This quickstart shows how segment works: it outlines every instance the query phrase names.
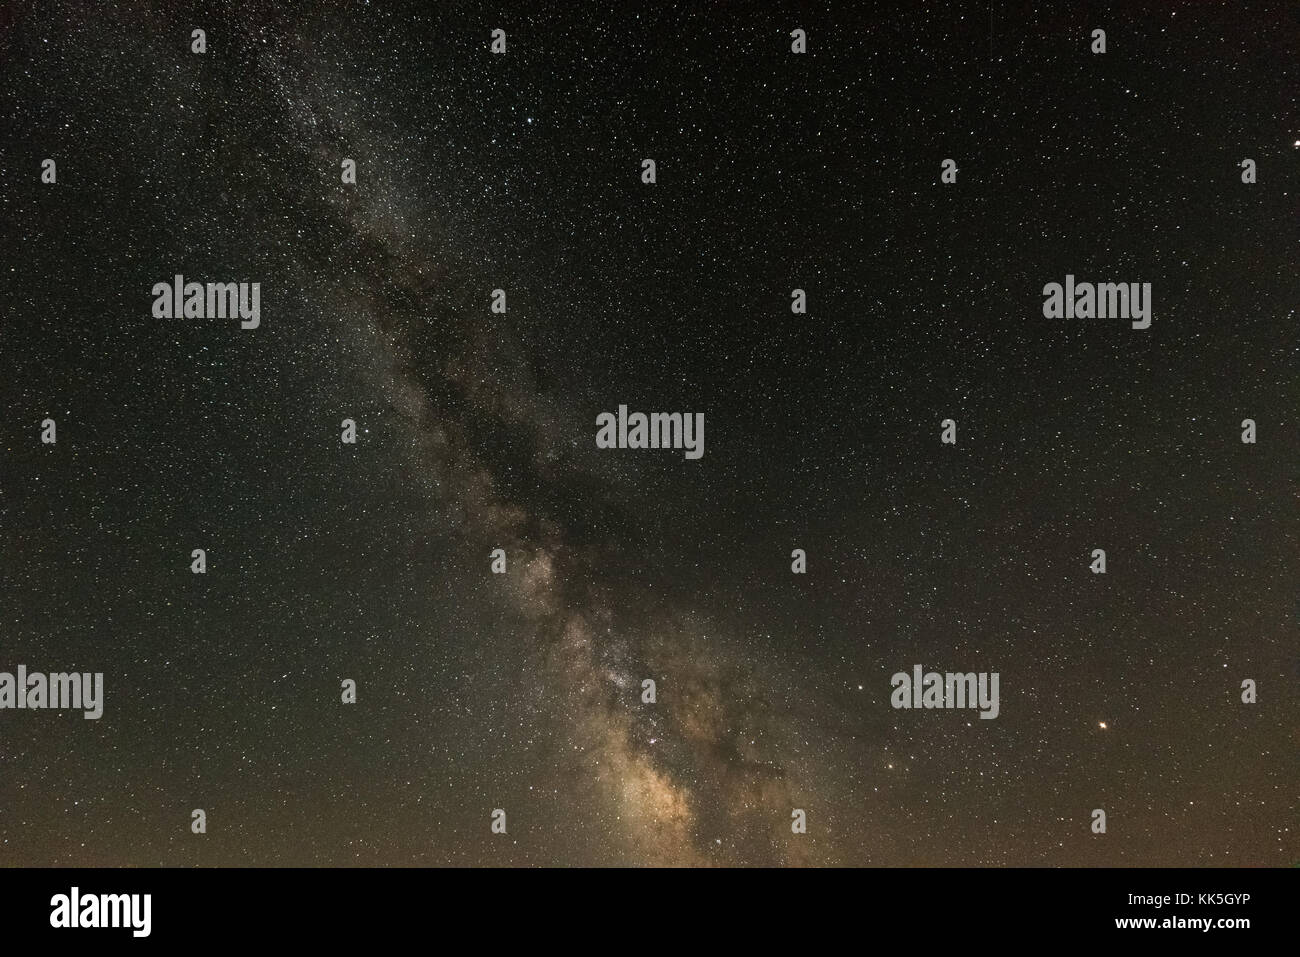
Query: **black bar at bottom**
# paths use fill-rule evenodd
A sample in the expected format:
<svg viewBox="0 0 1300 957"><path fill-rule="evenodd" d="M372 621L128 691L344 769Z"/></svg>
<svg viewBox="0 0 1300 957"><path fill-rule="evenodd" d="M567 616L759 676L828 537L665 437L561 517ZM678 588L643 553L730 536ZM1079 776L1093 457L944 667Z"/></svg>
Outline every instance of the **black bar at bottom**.
<svg viewBox="0 0 1300 957"><path fill-rule="evenodd" d="M1178 947L1197 938L1221 946L1281 937L1294 928L1300 869L1190 869L1030 870L1025 869L679 870L191 869L33 869L0 871L0 923L7 944L20 939L98 947L261 942L398 944L432 932L497 944L513 938L530 945L585 939L601 949L654 945L658 949L715 938L732 942L791 934L843 934L864 944L886 931L905 934L924 953L927 942L985 947L1022 941L1131 940L1138 945L1169 941Z"/></svg>

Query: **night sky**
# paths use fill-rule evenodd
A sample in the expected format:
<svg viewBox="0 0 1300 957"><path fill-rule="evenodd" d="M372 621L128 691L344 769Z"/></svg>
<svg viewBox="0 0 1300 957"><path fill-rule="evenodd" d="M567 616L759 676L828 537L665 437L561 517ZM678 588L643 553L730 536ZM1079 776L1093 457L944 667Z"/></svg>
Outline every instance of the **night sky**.
<svg viewBox="0 0 1300 957"><path fill-rule="evenodd" d="M104 672L104 717L67 710L0 710L0 865L1290 865L1299 860L1300 280L1300 7L1279 3L562 4L401 3L184 5L30 0L0 15L0 670ZM926 670L1000 673L1000 714L891 708L891 674ZM629 410L705 413L705 452L596 448L596 415ZM152 285L185 280L261 283L261 327L244 331L236 318L154 318ZM1152 283L1152 327L1136 331L1125 318L1044 318L1044 284L1078 281ZM191 573L192 549L207 550L207 574Z"/></svg>

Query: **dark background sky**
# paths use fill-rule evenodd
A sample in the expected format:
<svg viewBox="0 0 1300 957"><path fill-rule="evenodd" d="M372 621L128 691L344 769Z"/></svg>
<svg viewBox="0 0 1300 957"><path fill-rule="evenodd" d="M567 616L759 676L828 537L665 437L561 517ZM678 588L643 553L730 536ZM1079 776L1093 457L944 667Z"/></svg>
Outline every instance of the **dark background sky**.
<svg viewBox="0 0 1300 957"><path fill-rule="evenodd" d="M196 5L16 3L0 17L0 297L0 528L0 669L104 671L107 703L98 723L69 712L0 711L0 864L537 864L695 863L1277 865L1297 861L1300 397L1296 332L1300 9L1281 3L992 4L947 4L620 4L616 6L458 4ZM889 676L913 666L1001 673L1001 716L889 708ZM618 407L706 413L705 454L594 449L595 415ZM151 317L151 286L178 273L199 281L260 281L263 325ZM1153 283L1153 322L1043 319L1041 288L1070 272L1081 280ZM940 419L958 420L959 445L939 444ZM344 416L363 429L355 448L337 439ZM641 678L657 678L659 705L639 703ZM489 550L509 552L505 578L488 573ZM792 807L808 810L809 834L789 834ZM793 27L809 31L808 55L788 52ZM339 184L341 158L358 161L357 186ZM809 574L790 574L791 548L807 549ZM486 50L494 27L509 33L505 57ZM509 812L508 836L488 832L495 807ZM58 420L58 445L38 442L44 417ZM194 547L208 549L208 575L188 571ZM208 834L190 834L190 809L208 811ZM491 289L507 289L507 315L488 312ZM1258 705L1239 703L1242 678L1259 683ZM1108 575L1087 571L1095 547L1107 549ZM794 287L808 290L808 315L789 312ZM43 158L58 160L58 184L39 182ZM1258 421L1258 445L1240 443L1244 417ZM1242 158L1258 162L1259 183L1240 183ZM207 30L208 53L189 52L193 27ZM639 182L643 157L659 164L654 187ZM959 164L957 185L938 183L946 157ZM355 707L338 701L347 677L360 685ZM1107 30L1108 53L1088 52L1095 27ZM1108 811L1107 835L1088 831L1096 807Z"/></svg>

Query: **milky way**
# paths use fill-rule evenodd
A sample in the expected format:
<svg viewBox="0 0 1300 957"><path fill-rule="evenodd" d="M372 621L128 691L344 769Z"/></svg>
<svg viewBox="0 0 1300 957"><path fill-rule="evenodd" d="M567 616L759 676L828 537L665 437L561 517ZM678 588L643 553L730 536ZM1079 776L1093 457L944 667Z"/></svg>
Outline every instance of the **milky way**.
<svg viewBox="0 0 1300 957"><path fill-rule="evenodd" d="M1296 858L1295 666L1298 388L1294 323L1295 72L1285 29L1183 4L1052 13L997 4L993 21L954 5L865 13L829 6L625 9L594 17L488 6L238 4L228 15L52 3L16 7L3 21L5 302L3 354L6 669L103 671L105 715L0 712L0 863L390 865L1283 864ZM999 716L891 708L890 675L930 669L1001 673ZM261 322L150 317L149 289L179 273L200 281L261 282ZM1042 286L1070 276L1151 283L1151 328L1109 318L1044 318ZM707 452L597 448L596 416L620 406L706 415ZM1102 19L1112 48L1097 57L1087 38ZM40 183L42 158L58 158L58 184ZM1094 807L1108 811L1104 841L1088 829ZM1259 183L1241 183L1241 157L1259 162ZM46 416L58 419L58 445L38 440ZM792 28L807 30L809 53L790 53ZM1259 421L1258 444L1238 440L1245 417ZM208 572L190 574L192 548L207 549ZM1092 549L1107 550L1106 575L1089 573ZM190 832L191 809L207 810L208 833ZM357 445L339 443L341 420L356 421ZM488 52L495 27L510 37L504 56ZM1259 703L1240 703L1244 678L1258 682ZM189 51L193 28L206 29L207 53Z"/></svg>

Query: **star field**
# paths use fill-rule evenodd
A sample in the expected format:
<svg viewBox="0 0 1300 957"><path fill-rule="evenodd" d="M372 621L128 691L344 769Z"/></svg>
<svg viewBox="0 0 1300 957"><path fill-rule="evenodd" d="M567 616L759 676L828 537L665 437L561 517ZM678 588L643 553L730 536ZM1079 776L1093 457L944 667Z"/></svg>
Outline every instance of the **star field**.
<svg viewBox="0 0 1300 957"><path fill-rule="evenodd" d="M104 717L65 711L0 710L0 865L968 865L1280 866L1300 860L1296 632L1300 619L1300 349L1296 336L1300 113L1295 10L1280 4L775 4L535 5L386 3L95 8L54 0L0 14L0 238L0 530L0 667L105 673ZM596 448L594 417L618 406L706 413L706 454ZM891 708L890 676L914 666L1001 674L1001 714ZM1042 288L1067 276L1153 284L1151 329L1119 319L1044 319ZM261 324L151 316L151 286L181 273L198 281L261 283ZM792 29L807 30L808 53L791 53ZM792 289L807 291L807 314L791 314ZM791 833L793 808L807 810L808 833ZM1107 53L1089 51L1092 29L1106 29ZM190 572L193 548L206 549L207 574ZM1092 809L1106 809L1107 833L1089 831Z"/></svg>

